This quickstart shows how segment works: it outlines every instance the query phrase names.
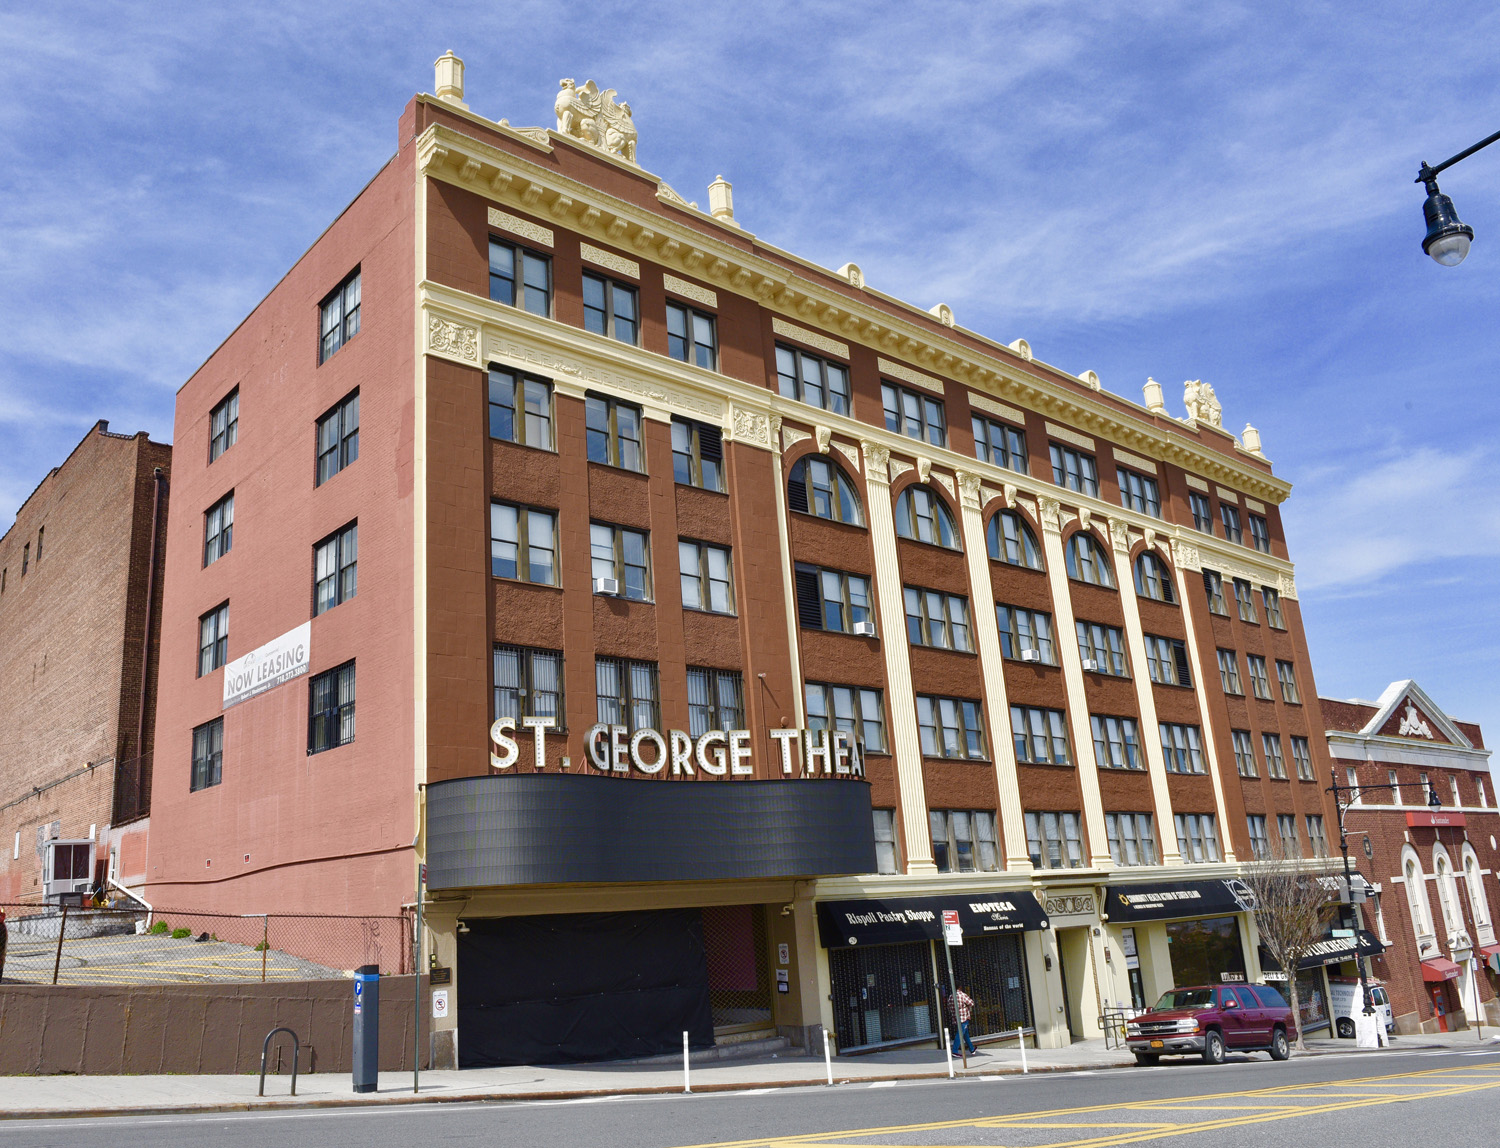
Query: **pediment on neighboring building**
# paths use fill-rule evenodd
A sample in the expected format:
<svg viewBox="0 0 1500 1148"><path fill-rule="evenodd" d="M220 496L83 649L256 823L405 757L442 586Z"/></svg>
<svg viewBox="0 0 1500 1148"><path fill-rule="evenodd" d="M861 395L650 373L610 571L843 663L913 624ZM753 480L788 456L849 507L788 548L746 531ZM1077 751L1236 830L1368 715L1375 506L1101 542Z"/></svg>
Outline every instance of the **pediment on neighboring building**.
<svg viewBox="0 0 1500 1148"><path fill-rule="evenodd" d="M1471 742L1454 723L1412 679L1391 684L1379 699L1376 713L1359 733L1367 735L1393 737L1434 744L1452 745L1468 749L1473 747Z"/></svg>

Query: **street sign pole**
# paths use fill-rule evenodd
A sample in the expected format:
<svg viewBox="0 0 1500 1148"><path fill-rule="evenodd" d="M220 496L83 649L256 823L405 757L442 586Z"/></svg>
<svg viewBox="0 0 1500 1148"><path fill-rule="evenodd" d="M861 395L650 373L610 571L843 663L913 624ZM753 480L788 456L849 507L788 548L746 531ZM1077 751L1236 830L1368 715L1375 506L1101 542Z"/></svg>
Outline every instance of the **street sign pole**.
<svg viewBox="0 0 1500 1148"><path fill-rule="evenodd" d="M950 987L950 1006L953 1012L954 1030L954 1039L959 1045L963 1066L967 1070L967 1045L958 1011L956 996L957 991L952 959L951 950L954 944L962 945L962 935L957 910L942 910L944 938L944 948Z"/></svg>

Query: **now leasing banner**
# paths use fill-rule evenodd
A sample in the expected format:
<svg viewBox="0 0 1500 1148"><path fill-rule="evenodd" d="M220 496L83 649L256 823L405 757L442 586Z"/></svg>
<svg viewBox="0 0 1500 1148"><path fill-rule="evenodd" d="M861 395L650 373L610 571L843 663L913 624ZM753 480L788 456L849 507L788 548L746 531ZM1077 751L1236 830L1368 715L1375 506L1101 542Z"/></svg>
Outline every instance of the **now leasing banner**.
<svg viewBox="0 0 1500 1148"><path fill-rule="evenodd" d="M230 708L291 679L307 673L310 666L310 621L304 623L249 653L225 665L223 709Z"/></svg>

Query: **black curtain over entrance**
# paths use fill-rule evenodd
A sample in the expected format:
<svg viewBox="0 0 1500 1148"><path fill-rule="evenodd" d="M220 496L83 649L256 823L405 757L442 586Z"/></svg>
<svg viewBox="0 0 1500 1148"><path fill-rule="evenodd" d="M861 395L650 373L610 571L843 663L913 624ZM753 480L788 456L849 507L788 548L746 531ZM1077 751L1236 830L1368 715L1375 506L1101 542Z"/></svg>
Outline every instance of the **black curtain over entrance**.
<svg viewBox="0 0 1500 1148"><path fill-rule="evenodd" d="M466 920L469 932L458 934L458 1022L460 1067L569 1063L640 1057L681 1051L684 1030L695 1048L712 1047L714 1040L700 910L692 909Z"/></svg>

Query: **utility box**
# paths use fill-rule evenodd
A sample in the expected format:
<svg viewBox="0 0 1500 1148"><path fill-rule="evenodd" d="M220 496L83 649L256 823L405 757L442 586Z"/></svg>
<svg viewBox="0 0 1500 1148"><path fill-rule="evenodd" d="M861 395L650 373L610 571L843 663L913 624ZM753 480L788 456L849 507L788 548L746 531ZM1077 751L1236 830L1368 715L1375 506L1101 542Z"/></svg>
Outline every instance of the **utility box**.
<svg viewBox="0 0 1500 1148"><path fill-rule="evenodd" d="M354 977L352 1055L353 1091L357 1093L373 1092L377 1088L378 1076L380 972L378 965L365 965L356 970Z"/></svg>

